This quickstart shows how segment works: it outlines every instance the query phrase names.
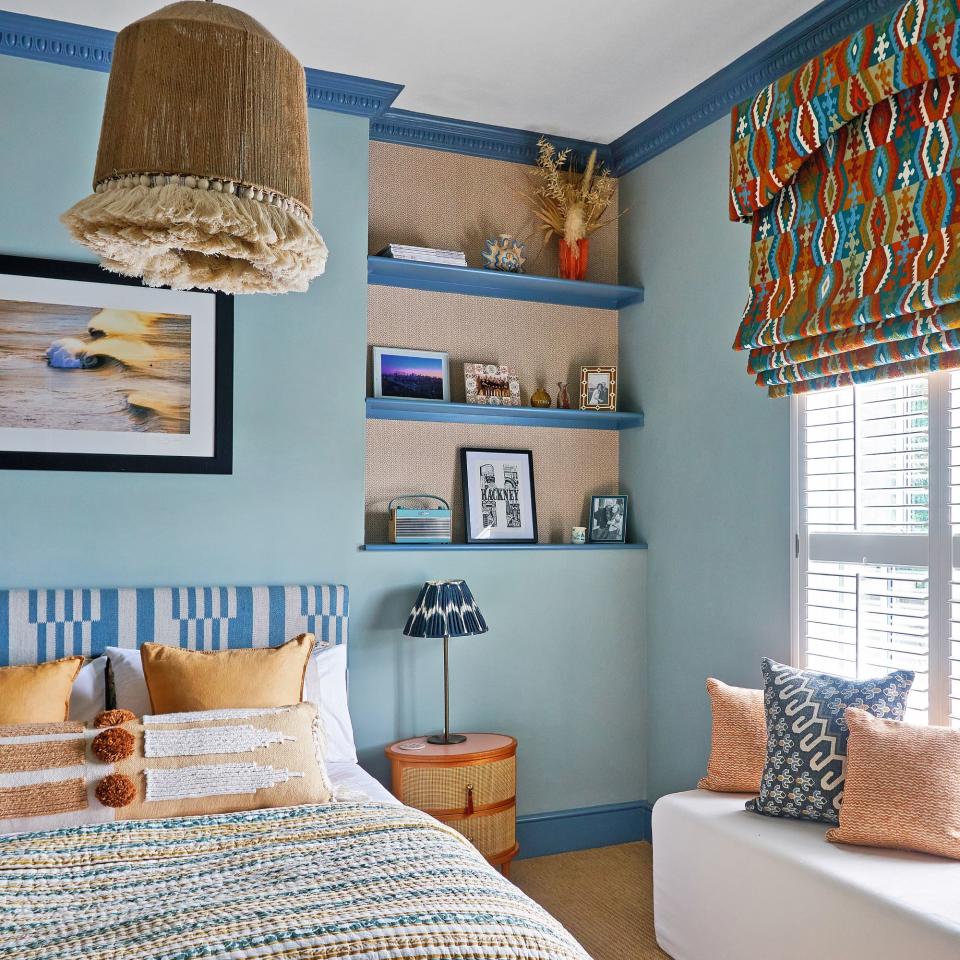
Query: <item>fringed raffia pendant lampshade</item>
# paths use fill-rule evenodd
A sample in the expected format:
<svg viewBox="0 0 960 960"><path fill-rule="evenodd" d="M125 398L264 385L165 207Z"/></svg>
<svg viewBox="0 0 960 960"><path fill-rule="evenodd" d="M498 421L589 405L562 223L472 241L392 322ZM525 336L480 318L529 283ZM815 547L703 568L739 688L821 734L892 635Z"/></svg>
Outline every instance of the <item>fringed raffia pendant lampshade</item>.
<svg viewBox="0 0 960 960"><path fill-rule="evenodd" d="M264 27L244 13L218 3L188 0L174 3L126 27L117 35L108 87L92 193L65 213L62 219L77 240L98 254L105 269L142 278L147 284L242 293L303 291L324 269L328 249L312 222L305 77L302 65Z"/></svg>

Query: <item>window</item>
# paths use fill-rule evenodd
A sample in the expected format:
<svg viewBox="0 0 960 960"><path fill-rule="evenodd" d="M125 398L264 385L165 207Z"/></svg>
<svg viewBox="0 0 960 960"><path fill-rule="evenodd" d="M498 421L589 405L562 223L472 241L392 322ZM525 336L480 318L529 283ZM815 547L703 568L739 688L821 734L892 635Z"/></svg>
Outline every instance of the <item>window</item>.
<svg viewBox="0 0 960 960"><path fill-rule="evenodd" d="M900 380L796 397L792 402L794 571L792 620L795 661L802 666L851 677L868 677L899 668L913 669L917 675L908 706L908 720L960 727L960 374L939 373L926 377Z"/></svg>

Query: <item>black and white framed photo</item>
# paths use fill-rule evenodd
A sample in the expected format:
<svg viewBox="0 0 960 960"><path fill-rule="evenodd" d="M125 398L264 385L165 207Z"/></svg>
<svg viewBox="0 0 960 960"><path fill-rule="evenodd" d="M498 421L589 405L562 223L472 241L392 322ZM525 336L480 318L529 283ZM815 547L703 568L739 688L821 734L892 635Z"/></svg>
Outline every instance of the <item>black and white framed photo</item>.
<svg viewBox="0 0 960 960"><path fill-rule="evenodd" d="M625 494L614 496L592 496L591 501L589 523L589 542L604 543L626 543L627 498Z"/></svg>
<svg viewBox="0 0 960 960"><path fill-rule="evenodd" d="M537 542L537 527L532 452L528 450L494 450L461 448L461 456L466 542L478 544L508 543L532 544Z"/></svg>
<svg viewBox="0 0 960 960"><path fill-rule="evenodd" d="M586 366L581 368L580 393L580 410L607 410L614 411L617 407L617 368L613 366Z"/></svg>
<svg viewBox="0 0 960 960"><path fill-rule="evenodd" d="M0 255L0 468L27 469L231 474L232 468L233 299L222 294L147 287L136 280L109 273L95 265Z"/></svg>
<svg viewBox="0 0 960 960"><path fill-rule="evenodd" d="M397 398L446 402L450 401L449 368L449 353L386 347L372 347L374 398Z"/></svg>

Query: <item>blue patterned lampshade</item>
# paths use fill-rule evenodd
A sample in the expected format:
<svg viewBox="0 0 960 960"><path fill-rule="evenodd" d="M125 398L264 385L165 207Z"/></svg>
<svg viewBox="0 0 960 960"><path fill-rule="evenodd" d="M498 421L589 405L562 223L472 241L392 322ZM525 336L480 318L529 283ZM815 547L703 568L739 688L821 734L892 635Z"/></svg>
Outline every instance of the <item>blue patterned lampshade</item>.
<svg viewBox="0 0 960 960"><path fill-rule="evenodd" d="M488 632L487 625L466 582L462 580L430 581L424 584L411 611L403 631L405 636L435 638L479 635Z"/></svg>
<svg viewBox="0 0 960 960"><path fill-rule="evenodd" d="M461 580L429 581L424 584L411 611L403 631L406 637L443 638L444 712L444 728L442 734L428 737L427 741L432 744L451 745L462 743L467 739L466 735L449 733L449 637L480 635L488 631L487 625L465 581Z"/></svg>

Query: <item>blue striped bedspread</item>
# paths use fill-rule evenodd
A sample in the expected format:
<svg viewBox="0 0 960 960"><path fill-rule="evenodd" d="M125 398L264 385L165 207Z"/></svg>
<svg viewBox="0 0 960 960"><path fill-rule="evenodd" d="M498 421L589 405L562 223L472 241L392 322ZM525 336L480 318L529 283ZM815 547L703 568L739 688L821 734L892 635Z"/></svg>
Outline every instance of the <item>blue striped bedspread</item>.
<svg viewBox="0 0 960 960"><path fill-rule="evenodd" d="M303 806L224 815L132 822L118 822L0 838L0 958L23 960L177 960L271 958L323 958L512 960L590 960L576 942L555 920L489 866L462 836L418 811L387 804L367 802Z"/></svg>

